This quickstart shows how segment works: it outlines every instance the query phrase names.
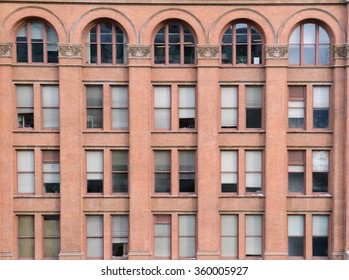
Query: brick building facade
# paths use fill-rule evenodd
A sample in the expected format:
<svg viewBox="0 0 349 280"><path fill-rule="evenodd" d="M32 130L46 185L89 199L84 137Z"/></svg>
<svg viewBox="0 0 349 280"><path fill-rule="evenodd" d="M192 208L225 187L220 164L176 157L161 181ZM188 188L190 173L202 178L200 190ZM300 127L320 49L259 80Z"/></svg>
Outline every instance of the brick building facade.
<svg viewBox="0 0 349 280"><path fill-rule="evenodd" d="M0 8L0 259L349 259L349 174L348 113L347 104L349 69L348 32L349 2L344 0L304 1L252 0L248 1L218 0L145 1L85 0L1 0Z"/></svg>

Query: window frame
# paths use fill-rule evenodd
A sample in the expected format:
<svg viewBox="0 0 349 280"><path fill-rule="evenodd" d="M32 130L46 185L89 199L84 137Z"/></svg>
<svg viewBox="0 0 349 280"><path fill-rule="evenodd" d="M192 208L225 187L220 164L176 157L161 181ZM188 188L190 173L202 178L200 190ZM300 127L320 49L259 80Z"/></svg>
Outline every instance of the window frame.
<svg viewBox="0 0 349 280"><path fill-rule="evenodd" d="M239 214L221 214L220 217L220 257L223 259L238 259L239 253L239 241L240 243L239 236ZM223 255L223 238L235 238L236 240L236 255ZM232 219L236 219L236 229L232 231L236 231L236 235L232 234L223 234L223 217L231 218Z"/></svg>
<svg viewBox="0 0 349 280"><path fill-rule="evenodd" d="M42 217L43 223L43 258L46 259L51 259L56 260L54 259L59 259L59 253L61 249L61 228L60 226L61 218L59 214L51 214L47 215L43 215ZM59 234L60 235L56 235L50 236L45 235L45 218L47 217L53 217L57 218L58 216ZM54 239L59 241L59 251L57 257L45 257L45 241L48 240L52 240L50 239Z"/></svg>
<svg viewBox="0 0 349 280"><path fill-rule="evenodd" d="M153 244L154 256L155 259L170 260L172 257L172 218L170 214L154 214L153 219L153 226L154 234L153 238L154 238ZM169 239L169 256L157 256L156 253L156 240L158 239ZM156 232L156 225L168 225L169 227L169 236L161 235L157 235Z"/></svg>
<svg viewBox="0 0 349 280"><path fill-rule="evenodd" d="M223 196L224 195L238 194L239 188L239 150L221 150L220 153L220 181L221 185L220 192ZM231 174L231 173L236 176L236 191L223 191L223 175L226 174ZM235 154L236 164L236 170L231 169L229 170L223 170L223 154L226 153L233 153Z"/></svg>
<svg viewBox="0 0 349 280"><path fill-rule="evenodd" d="M16 179L17 183L16 191L18 195L35 195L36 191L35 180L35 150L31 149L29 151L29 149L27 150L16 150L16 165L17 177L16 175L17 181ZM32 153L33 163L32 161L33 169L32 171L24 170L26 171L19 171L19 159L18 157L20 152L30 152ZM33 191L31 192L19 192L19 176L22 174L30 174L34 177L32 179L33 181Z"/></svg>
<svg viewBox="0 0 349 280"><path fill-rule="evenodd" d="M110 121L111 129L114 130L120 130L125 131L129 130L129 86L124 84L119 84L115 85L111 84L110 87L110 111L111 116ZM118 106L113 106L113 94L114 90L112 89L116 89L118 88L126 88L127 94L127 106L122 106L118 104ZM127 126L125 127L115 127L113 124L113 112L115 111L119 111L121 110L126 110L127 114ZM103 103L103 98L102 101Z"/></svg>
<svg viewBox="0 0 349 280"><path fill-rule="evenodd" d="M115 259L120 260L124 260L128 259L129 248L130 236L130 218L128 214L121 214L119 215L111 215L111 226L110 230L111 242L111 258L115 260ZM128 228L127 236L125 235L119 235L121 236L115 235L113 233L113 227L114 217L125 217L127 218ZM127 238L127 244L126 248L127 254L124 254L125 250L125 246L123 246L123 255L121 256L113 256L113 238Z"/></svg>
<svg viewBox="0 0 349 280"><path fill-rule="evenodd" d="M289 214L291 215L287 215L288 220L287 225L288 235L287 233L288 241L288 258L297 259L303 259L305 258L306 250L306 216L303 214ZM296 217L302 217L303 221L303 235L290 235L289 232L290 226L289 219L291 216ZM289 242L290 244L290 238L303 238L303 255L290 255L289 251L290 249Z"/></svg>
<svg viewBox="0 0 349 280"><path fill-rule="evenodd" d="M45 182L45 174L55 174L59 176L59 182L60 180L60 151L58 150L42 150L42 174L43 190L45 195L60 195L60 181L58 184L58 192L48 192L46 191ZM44 155L45 152L54 152L58 153L58 160L46 161L45 162ZM59 168L58 172L46 172L44 166L46 164L58 164L59 166Z"/></svg>
<svg viewBox="0 0 349 280"><path fill-rule="evenodd" d="M248 194L257 194L262 193L263 195L264 189L264 172L263 172L265 168L264 157L265 154L263 150L246 150L244 151L245 161L245 192ZM247 153L249 152L259 152L261 155L261 171L247 171ZM250 174L256 174L256 173L260 174L261 180L261 186L260 190L256 191L247 191L247 175Z"/></svg>
<svg viewBox="0 0 349 280"><path fill-rule="evenodd" d="M330 255L330 251L331 245L330 241L331 239L331 215L327 214L314 214L311 216L312 230L312 235L311 233L312 241L312 250L311 255L313 259L328 259ZM314 236L314 217L317 216L326 217L327 219L327 235L316 235ZM314 257L314 237L325 237L327 238L327 255L315 255Z"/></svg>
<svg viewBox="0 0 349 280"><path fill-rule="evenodd" d="M104 175L104 169L105 171L104 164L104 160L105 156L104 154L104 150L85 150L85 162L86 186L86 191L85 193L89 195L103 195L105 191L104 182L105 184ZM88 153L90 152L97 152L101 153L102 157L102 163L101 161L102 166L102 170L101 172L93 171L88 171ZM89 192L88 189L88 180L89 174L98 174L102 175L102 190L99 192Z"/></svg>
<svg viewBox="0 0 349 280"><path fill-rule="evenodd" d="M248 130L264 130L264 115L265 97L265 85L263 84L245 84L245 129ZM255 106L251 106L247 104L247 96L248 88L261 88L261 103L260 107ZM260 119L261 125L260 127L247 127L247 118L248 112L247 114L248 109L260 109L261 113L260 111L261 117L260 115L261 121Z"/></svg>
<svg viewBox="0 0 349 280"><path fill-rule="evenodd" d="M15 92L16 112L17 118L16 125L16 129L25 130L34 130L36 129L35 122L35 109L34 111L35 106L34 101L35 97L34 84L15 84ZM31 99L32 106L19 106L18 102L18 98L19 88L24 88L27 87L29 91L29 87L32 101ZM20 113L18 112L22 109L32 110L32 126L20 126L20 122L19 117L20 114L30 114L28 113Z"/></svg>
<svg viewBox="0 0 349 280"><path fill-rule="evenodd" d="M313 84L312 87L312 101L313 99L312 106L312 125L314 130L330 130L331 128L331 102L332 90L332 86L330 85L325 85ZM316 107L314 106L315 96L315 88L327 88L328 90L328 107ZM326 109L325 110L327 109L328 115L327 121L328 123L327 127L315 127L314 114L314 112L318 109L322 110Z"/></svg>
<svg viewBox="0 0 349 280"><path fill-rule="evenodd" d="M197 215L193 214L179 214L178 217L178 255L179 259L196 259L197 247L198 238L197 237L198 233L197 220ZM194 221L195 232L194 235L181 235L180 224L180 218L184 216L189 216L193 217ZM183 256L182 257L180 248L181 238L195 238L194 245L194 255L192 256Z"/></svg>
<svg viewBox="0 0 349 280"><path fill-rule="evenodd" d="M196 85L177 85L178 91L178 129L181 130L185 129L196 130L198 125L197 122L197 110L198 112L197 105L197 95L198 97L197 89ZM187 107L181 106L181 89L183 89L184 88L189 88L193 90L194 96L194 107ZM194 110L194 125L192 128L189 124L189 127L181 127L180 123L181 121L181 119L186 119L181 117L180 118L181 110Z"/></svg>
<svg viewBox="0 0 349 280"><path fill-rule="evenodd" d="M311 167L312 181L312 194L327 194L331 193L331 186L330 182L331 182L330 178L331 160L331 151L329 150L312 150L312 163ZM327 170L326 172L314 171L314 153L316 153L317 152L325 152L327 155ZM326 173L327 175L327 190L325 191L314 191L314 173Z"/></svg>
<svg viewBox="0 0 349 280"><path fill-rule="evenodd" d="M35 215L24 215L20 214L22 215L17 215L17 220L16 218L17 224L17 255L18 259L22 259L24 260L28 259L33 260L35 259ZM31 239L33 243L31 244L33 245L32 252L33 257L30 258L20 257L20 240L24 240L22 239ZM32 219L33 235L20 235L20 221L19 221L21 217L31 217Z"/></svg>
<svg viewBox="0 0 349 280"><path fill-rule="evenodd" d="M84 89L85 97L84 99L85 103L85 112L86 116L85 123L85 128L88 130L103 130L104 128L104 86L101 84L85 84L85 91ZM88 88L94 88L92 87L98 88L100 89L101 99L101 105L97 106L93 105L88 105L88 100L87 102L88 96ZM100 110L101 112L100 117L101 115L101 127L89 127L89 119L90 115L88 114L89 110Z"/></svg>
<svg viewBox="0 0 349 280"><path fill-rule="evenodd" d="M104 216L103 214L99 215L98 214L96 215L86 215L85 218L85 238L86 258L89 259L96 259L100 260L104 259L104 253L105 255L104 248L104 238L105 240L104 231L105 225L104 220ZM100 257L89 256L88 245L88 239L93 239L91 240L97 239L101 239L102 241L102 245L101 249L102 251L102 256ZM99 219L101 219L102 224L101 222L102 227L101 231L102 235L89 235L88 230L88 223L89 217L99 217Z"/></svg>
<svg viewBox="0 0 349 280"><path fill-rule="evenodd" d="M117 150L113 149L115 150L111 150L111 187L111 191L113 195L129 195L129 150ZM121 153L119 152L126 153L127 157L127 170L113 170L113 153ZM127 191L125 192L118 191L114 191L113 186L114 186L113 179L113 175L116 174L126 174L127 176Z"/></svg>
<svg viewBox="0 0 349 280"><path fill-rule="evenodd" d="M155 30L152 41L152 46L153 52L152 61L153 65L158 66L179 66L177 65L186 66L192 66L196 65L197 61L196 53L195 48L197 44L197 39L196 35L194 31L189 24L184 22L180 21L169 20L171 21L166 21L160 24ZM192 48L194 46L193 63L185 63L185 46L186 44L184 40L184 31L185 27L190 32L194 42L193 43ZM180 35L180 43L169 43L169 25L180 25L179 37ZM180 63L170 63L170 57L169 53L170 45L180 45ZM163 63L156 63L155 57L156 55L156 46L158 45L165 49L164 60L166 61ZM156 36L163 27L164 29L164 33L165 43L155 43Z"/></svg>
<svg viewBox="0 0 349 280"><path fill-rule="evenodd" d="M239 97L240 99L239 92L239 85L220 85L220 129L223 130L230 130L228 129L234 130L238 130L239 128ZM236 94L236 106L223 106L223 89L227 90L228 89L232 89L232 92ZM236 126L223 126L223 111L227 111L232 112L236 112ZM233 114L233 119L234 117L234 113Z"/></svg>
<svg viewBox="0 0 349 280"><path fill-rule="evenodd" d="M306 130L307 122L307 112L306 108L307 102L307 95L306 97L307 86L305 85L288 85L288 124L287 129L290 130ZM292 110L293 109L303 109L303 127L290 127L290 110ZM303 92L303 97L291 97L291 88L296 88L294 87L302 88ZM299 107L294 106L290 106L291 101L292 102L303 102L303 107L297 106Z"/></svg>
<svg viewBox="0 0 349 280"><path fill-rule="evenodd" d="M42 84L41 87L41 92L42 116L42 128L46 130L59 130L60 128L60 102L59 85L57 84ZM58 105L56 106L44 106L44 90L42 90L46 87L57 87L58 89ZM58 110L58 127L45 127L44 124L45 120L45 116L44 111L46 110Z"/></svg>
<svg viewBox="0 0 349 280"><path fill-rule="evenodd" d="M155 84L151 86L153 91L152 95L153 103L152 101L153 107L153 117L152 126L154 130L165 130L167 131L172 130L172 113L173 115L172 104L173 94L172 89L172 85L163 85ZM161 106L156 106L156 94L155 94L157 87L158 89L165 88L169 93L169 107ZM165 110L169 111L169 127L156 127L156 124L155 124L157 117L155 112L159 110Z"/></svg>
<svg viewBox="0 0 349 280"><path fill-rule="evenodd" d="M256 213L257 214L246 214L245 217L245 255L247 259L256 259L263 258L264 254L263 255L264 241L264 234L265 236L264 229L264 216L265 215ZM261 235L248 235L247 232L247 217L249 217L250 216L259 216L261 220ZM261 238L261 254L259 255L253 255L247 254L247 239L248 237L253 238Z"/></svg>
<svg viewBox="0 0 349 280"><path fill-rule="evenodd" d="M197 151L195 150L179 150L177 151L178 155L178 193L183 195L194 194L195 196L197 189L197 177L196 179L197 173ZM194 153L194 171L190 171L184 170L181 171L180 166L180 161L181 163L180 156L181 152L190 152ZM192 192L182 191L181 190L181 174L185 174L183 175L190 174L194 174L194 189Z"/></svg>
<svg viewBox="0 0 349 280"><path fill-rule="evenodd" d="M153 175L154 181L154 186L153 193L156 195L167 195L172 193L172 153L171 149L166 149L168 150L153 150L153 165L154 171ZM164 153L168 153L169 155L169 170L157 170L156 167L156 153L159 153L157 152ZM169 191L157 191L156 186L157 188L156 181L157 183L156 176L160 174L168 174L169 176Z"/></svg>
<svg viewBox="0 0 349 280"><path fill-rule="evenodd" d="M304 194L306 191L306 168L306 150L288 150L288 195L299 194ZM290 173L303 173L303 191L299 192L295 191L296 192L290 191L289 177ZM303 162L298 161L292 162L290 158L291 156L290 154L294 152L302 152ZM290 171L290 166L294 166L298 167L302 166L303 168L303 172Z"/></svg>

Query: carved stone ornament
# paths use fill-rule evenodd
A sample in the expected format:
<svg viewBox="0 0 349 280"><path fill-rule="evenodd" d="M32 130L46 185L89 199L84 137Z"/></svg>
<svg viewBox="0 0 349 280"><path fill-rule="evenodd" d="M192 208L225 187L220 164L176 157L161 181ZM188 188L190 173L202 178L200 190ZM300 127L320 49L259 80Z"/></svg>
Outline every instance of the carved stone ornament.
<svg viewBox="0 0 349 280"><path fill-rule="evenodd" d="M128 45L128 54L129 58L151 58L151 46L149 45Z"/></svg>
<svg viewBox="0 0 349 280"><path fill-rule="evenodd" d="M12 55L12 50L13 44L8 42L4 42L6 43L0 43L0 57L11 57Z"/></svg>
<svg viewBox="0 0 349 280"><path fill-rule="evenodd" d="M200 45L202 46L197 46L196 49L197 58L219 58L219 46L213 45Z"/></svg>
<svg viewBox="0 0 349 280"><path fill-rule="evenodd" d="M60 57L81 57L82 55L82 45L80 44L60 44L58 47L59 58Z"/></svg>
<svg viewBox="0 0 349 280"><path fill-rule="evenodd" d="M273 46L266 46L265 49L266 58L273 59L283 59L287 58L288 51L288 47L286 46L277 45Z"/></svg>
<svg viewBox="0 0 349 280"><path fill-rule="evenodd" d="M344 59L349 58L349 45L335 45L337 46L333 46L333 57L336 59Z"/></svg>

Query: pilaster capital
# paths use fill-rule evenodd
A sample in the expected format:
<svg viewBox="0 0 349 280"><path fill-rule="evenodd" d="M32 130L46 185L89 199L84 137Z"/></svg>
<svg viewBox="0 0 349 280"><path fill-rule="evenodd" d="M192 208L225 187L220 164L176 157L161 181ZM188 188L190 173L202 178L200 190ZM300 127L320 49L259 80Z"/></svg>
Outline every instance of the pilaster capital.
<svg viewBox="0 0 349 280"><path fill-rule="evenodd" d="M287 59L288 57L288 46L284 45L269 45L265 46L265 51L266 59Z"/></svg>
<svg viewBox="0 0 349 280"><path fill-rule="evenodd" d="M151 57L151 45L130 44L129 44L128 47L128 57L131 58L145 58L150 59Z"/></svg>
<svg viewBox="0 0 349 280"><path fill-rule="evenodd" d="M218 45L197 45L196 48L196 54L198 59L218 59L219 57L219 52L220 46Z"/></svg>
<svg viewBox="0 0 349 280"><path fill-rule="evenodd" d="M9 42L0 42L0 57L10 57L12 56L12 52L13 44Z"/></svg>
<svg viewBox="0 0 349 280"><path fill-rule="evenodd" d="M82 56L82 45L80 44L59 44L58 47L58 51L59 57L64 58L81 58Z"/></svg>
<svg viewBox="0 0 349 280"><path fill-rule="evenodd" d="M345 59L349 58L349 44L345 44L347 45L334 45L333 48L333 58L336 59Z"/></svg>

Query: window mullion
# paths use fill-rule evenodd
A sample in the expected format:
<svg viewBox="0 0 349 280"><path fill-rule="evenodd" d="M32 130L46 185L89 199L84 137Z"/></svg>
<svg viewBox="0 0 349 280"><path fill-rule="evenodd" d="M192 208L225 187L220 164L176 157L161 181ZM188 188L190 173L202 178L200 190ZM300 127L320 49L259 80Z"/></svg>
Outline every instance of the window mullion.
<svg viewBox="0 0 349 280"><path fill-rule="evenodd" d="M101 64L101 40L100 36L101 36L100 28L100 24L97 24L96 40L97 42L97 64Z"/></svg>

